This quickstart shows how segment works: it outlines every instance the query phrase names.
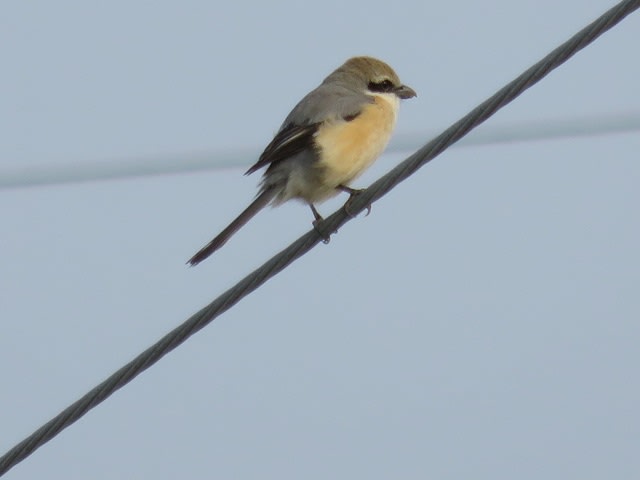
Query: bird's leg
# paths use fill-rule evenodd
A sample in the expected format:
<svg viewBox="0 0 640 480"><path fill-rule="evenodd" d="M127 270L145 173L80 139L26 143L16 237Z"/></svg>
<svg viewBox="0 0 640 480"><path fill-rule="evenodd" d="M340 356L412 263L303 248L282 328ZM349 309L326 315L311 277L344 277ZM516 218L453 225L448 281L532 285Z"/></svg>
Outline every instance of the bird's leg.
<svg viewBox="0 0 640 480"><path fill-rule="evenodd" d="M343 185L338 185L337 189L341 191L345 192L349 194L349 198L344 205L345 212L353 219L356 215L350 211L350 206L354 198L358 195L362 193L365 189L354 189L350 187ZM369 215L371 211L371 204L366 206L367 212L365 216Z"/></svg>
<svg viewBox="0 0 640 480"><path fill-rule="evenodd" d="M321 231L318 227L319 223L324 220L320 213L318 212L313 203L309 202L309 206L314 216L314 220L312 224L314 228L323 239L323 243L328 244L330 240L330 236Z"/></svg>
<svg viewBox="0 0 640 480"><path fill-rule="evenodd" d="M311 209L315 219L313 222L314 225L322 221L324 219L323 218L320 213L319 213L315 207L315 205L311 203L308 204L310 208Z"/></svg>

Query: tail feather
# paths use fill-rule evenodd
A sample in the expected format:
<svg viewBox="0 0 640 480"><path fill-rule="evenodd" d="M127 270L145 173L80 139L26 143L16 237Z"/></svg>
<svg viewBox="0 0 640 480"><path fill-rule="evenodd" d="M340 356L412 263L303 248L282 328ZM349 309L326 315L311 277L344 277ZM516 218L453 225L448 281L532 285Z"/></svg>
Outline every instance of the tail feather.
<svg viewBox="0 0 640 480"><path fill-rule="evenodd" d="M194 266L204 260L225 244L229 239L233 235L261 210L270 203L276 193L275 189L272 188L262 191L249 206L220 233L212 240L194 255L186 264Z"/></svg>

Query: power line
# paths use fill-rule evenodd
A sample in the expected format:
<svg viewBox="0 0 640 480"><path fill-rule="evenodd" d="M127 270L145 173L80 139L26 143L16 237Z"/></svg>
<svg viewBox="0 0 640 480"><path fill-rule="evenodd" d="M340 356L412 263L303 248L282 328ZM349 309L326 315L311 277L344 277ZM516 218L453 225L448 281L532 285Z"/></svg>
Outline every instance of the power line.
<svg viewBox="0 0 640 480"><path fill-rule="evenodd" d="M0 458L0 476L111 395L217 317L311 249L323 239L323 231L327 235L335 231L352 218L341 208L319 225L320 233L313 229L301 237L187 320L70 406L10 450ZM469 132L538 81L635 10L640 8L640 0L626 0L621 2L534 65L374 183L354 199L349 209L353 213L359 213Z"/></svg>
<svg viewBox="0 0 640 480"><path fill-rule="evenodd" d="M248 166L261 152L256 149L236 149L231 151L188 153L163 156L154 156L95 161L88 163L77 163L16 169L6 169L0 172L0 189L11 189L41 186L49 186L99 181L196 172ZM475 131L455 146L471 146L590 136L640 131L640 112L621 113L517 123L508 126L486 127L479 131ZM438 132L432 131L423 133L401 134L396 135L386 152L403 152L415 150L421 145L425 138L432 138Z"/></svg>
<svg viewBox="0 0 640 480"><path fill-rule="evenodd" d="M451 147L490 145L543 140L582 137L588 137L619 133L626 133L640 130L640 111L566 118L562 119L553 119L515 123L505 126L484 127L471 133ZM398 151L404 151L416 149L419 138L416 134L410 135L397 135L395 143L391 147ZM431 134L425 137L430 138ZM424 135L420 138L425 139Z"/></svg>

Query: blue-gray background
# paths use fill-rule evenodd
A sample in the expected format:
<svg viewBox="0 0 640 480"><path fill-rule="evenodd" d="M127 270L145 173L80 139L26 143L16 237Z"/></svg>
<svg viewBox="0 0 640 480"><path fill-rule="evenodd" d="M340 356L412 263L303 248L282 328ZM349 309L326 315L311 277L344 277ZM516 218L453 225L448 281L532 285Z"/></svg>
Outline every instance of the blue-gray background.
<svg viewBox="0 0 640 480"><path fill-rule="evenodd" d="M428 478L449 479L632 478L640 475L639 268L640 137L637 133L449 150L377 204L368 218L360 217L237 306L8 473L10 479L205 478ZM0 5L0 168L4 169L207 152L264 147L294 103L348 56L365 53L387 60L420 96L403 104L397 130L401 133L442 129L615 3L611 0L501 0L445 2L332 1L316 2L12 1ZM253 157L237 168L194 174L0 191L0 450L5 451L311 226L309 210L294 203L262 213L221 251L196 269L185 268L184 261L252 199L258 177L242 177ZM491 119L491 125L640 110L638 46L640 15L636 13ZM389 153L357 183L364 187L406 155ZM320 206L328 215L343 199Z"/></svg>

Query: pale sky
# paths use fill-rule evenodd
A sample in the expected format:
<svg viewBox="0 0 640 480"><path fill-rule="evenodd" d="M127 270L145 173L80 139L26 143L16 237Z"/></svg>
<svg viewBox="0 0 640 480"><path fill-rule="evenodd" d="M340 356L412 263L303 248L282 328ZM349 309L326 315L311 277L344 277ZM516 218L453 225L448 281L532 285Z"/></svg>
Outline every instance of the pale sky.
<svg viewBox="0 0 640 480"><path fill-rule="evenodd" d="M322 244L8 472L7 479L221 478L226 479L428 478L441 479L566 479L637 478L640 474L640 374L640 271L638 206L640 202L640 134L633 133L450 149L373 206L372 215L349 222L326 246ZM396 132L407 134L445 128L611 6L614 0L407 2L281 2L11 1L0 4L0 174L18 169L132 159L261 149L267 144L292 106L349 56L367 54L386 60L420 96L403 103ZM294 203L262 212L221 250L195 269L183 263L246 206L255 193L259 175L242 176L252 157L241 166L206 172L0 191L0 376L0 455L311 227L309 209ZM491 119L486 127L640 111L639 13L635 13ZM355 185L365 187L411 152L387 154ZM327 216L343 203L344 197L318 207Z"/></svg>

